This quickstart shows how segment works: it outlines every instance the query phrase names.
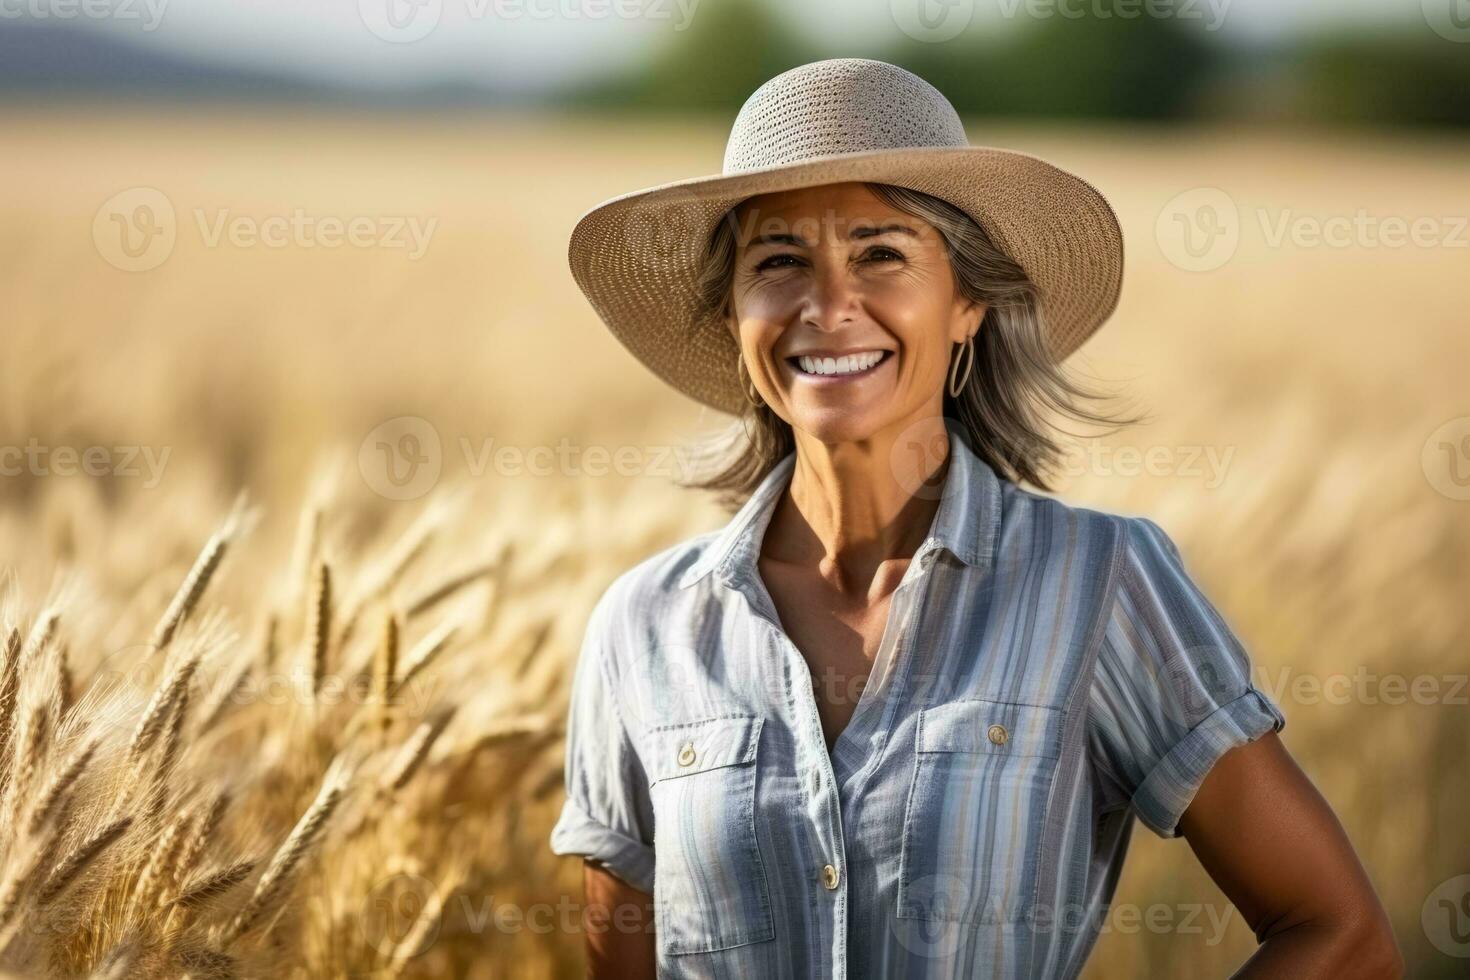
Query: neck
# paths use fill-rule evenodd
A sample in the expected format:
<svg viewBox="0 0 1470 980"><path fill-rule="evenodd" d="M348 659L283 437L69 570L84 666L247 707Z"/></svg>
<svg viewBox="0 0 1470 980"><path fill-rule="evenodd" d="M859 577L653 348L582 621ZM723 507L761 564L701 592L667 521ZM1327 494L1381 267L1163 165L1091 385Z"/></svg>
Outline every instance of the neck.
<svg viewBox="0 0 1470 980"><path fill-rule="evenodd" d="M835 587L854 594L867 593L886 565L906 567L932 526L949 461L948 437L941 418L935 417L931 424L909 425L859 441L827 443L798 430L796 434L796 460L790 484L775 508L762 550L763 558L814 569Z"/></svg>

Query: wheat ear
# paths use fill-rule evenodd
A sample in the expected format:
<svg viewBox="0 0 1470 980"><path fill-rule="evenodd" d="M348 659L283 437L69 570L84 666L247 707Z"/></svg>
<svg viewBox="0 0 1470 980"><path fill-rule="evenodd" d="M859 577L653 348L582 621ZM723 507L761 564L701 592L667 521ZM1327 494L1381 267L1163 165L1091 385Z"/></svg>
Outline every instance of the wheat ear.
<svg viewBox="0 0 1470 980"><path fill-rule="evenodd" d="M227 522L226 526L211 536L167 608L150 641L150 646L154 654L164 649L171 643L179 628L195 608L223 558L228 546L233 527L232 522Z"/></svg>
<svg viewBox="0 0 1470 980"><path fill-rule="evenodd" d="M319 695L326 675L331 631L332 609L332 578L330 568L325 561L318 561L315 567L308 613L308 639L310 643L310 659L313 699Z"/></svg>
<svg viewBox="0 0 1470 980"><path fill-rule="evenodd" d="M276 852L249 900L224 933L226 945L234 942L257 925L264 914L274 908L287 893L295 872L322 834L328 820L341 801L345 790L345 780L335 766L323 781L317 797Z"/></svg>
<svg viewBox="0 0 1470 980"><path fill-rule="evenodd" d="M124 816L114 821L73 849L64 857L39 891L37 898L38 904L47 905L60 896L104 850L124 835L132 824L132 817Z"/></svg>
<svg viewBox="0 0 1470 980"><path fill-rule="evenodd" d="M252 860L245 860L202 876L190 882L179 896L172 904L180 908L193 911L202 907L228 892L248 877L259 862Z"/></svg>
<svg viewBox="0 0 1470 980"><path fill-rule="evenodd" d="M62 803L63 799L85 770L99 744L100 737L94 736L77 751L68 762L49 782L40 795L32 811L29 827L31 833L38 831L48 818L63 811Z"/></svg>

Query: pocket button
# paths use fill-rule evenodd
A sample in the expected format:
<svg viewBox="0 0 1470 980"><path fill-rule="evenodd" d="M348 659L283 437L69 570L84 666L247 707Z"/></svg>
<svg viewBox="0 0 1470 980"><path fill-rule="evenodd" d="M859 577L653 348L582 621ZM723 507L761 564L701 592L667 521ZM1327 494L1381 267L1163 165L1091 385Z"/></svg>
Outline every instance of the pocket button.
<svg viewBox="0 0 1470 980"><path fill-rule="evenodd" d="M686 767L694 763L696 755L692 742L687 742L681 748L676 759L681 767Z"/></svg>
<svg viewBox="0 0 1470 980"><path fill-rule="evenodd" d="M1004 745L1008 741L1009 735L1007 730L1003 725L997 724L992 724L987 731L987 738L993 744L999 746Z"/></svg>

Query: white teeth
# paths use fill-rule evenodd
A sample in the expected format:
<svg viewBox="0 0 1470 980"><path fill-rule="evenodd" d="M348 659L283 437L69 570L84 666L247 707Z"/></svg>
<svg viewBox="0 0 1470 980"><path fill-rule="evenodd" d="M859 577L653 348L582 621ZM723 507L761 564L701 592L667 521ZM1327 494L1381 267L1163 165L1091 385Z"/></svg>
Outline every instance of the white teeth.
<svg viewBox="0 0 1470 980"><path fill-rule="evenodd" d="M797 358L801 370L809 374L826 375L838 375L860 372L872 367L885 355L881 349L837 358L827 357L818 358L804 355Z"/></svg>

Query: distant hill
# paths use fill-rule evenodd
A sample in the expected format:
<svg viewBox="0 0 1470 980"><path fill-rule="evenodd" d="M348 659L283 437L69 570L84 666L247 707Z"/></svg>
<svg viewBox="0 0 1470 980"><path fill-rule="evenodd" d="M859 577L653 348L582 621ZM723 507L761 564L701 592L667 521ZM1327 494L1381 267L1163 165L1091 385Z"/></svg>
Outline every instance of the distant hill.
<svg viewBox="0 0 1470 980"><path fill-rule="evenodd" d="M460 84L436 85L386 91L360 89L285 73L220 64L206 59L133 42L112 32L74 23L62 25L0 19L0 101L16 101L29 97L74 97L192 101L258 101L317 102L382 106L483 106L510 101L507 95L491 88Z"/></svg>

